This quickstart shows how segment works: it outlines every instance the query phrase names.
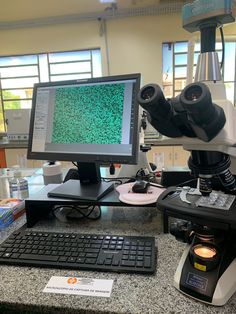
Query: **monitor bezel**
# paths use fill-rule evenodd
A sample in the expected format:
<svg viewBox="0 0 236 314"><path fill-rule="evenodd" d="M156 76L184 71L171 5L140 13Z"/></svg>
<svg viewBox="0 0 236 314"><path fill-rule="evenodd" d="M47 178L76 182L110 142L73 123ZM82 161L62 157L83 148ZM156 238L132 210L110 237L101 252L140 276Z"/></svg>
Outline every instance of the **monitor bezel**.
<svg viewBox="0 0 236 314"><path fill-rule="evenodd" d="M140 83L141 75L139 72L134 74L129 74L109 76L86 79L75 80L59 81L39 83L35 83L33 90L32 105L30 121L29 134L29 138L27 154L27 159L42 160L61 161L84 162L94 162L103 165L114 163L127 164L137 164L138 160L139 142L139 107L136 96L140 88ZM48 87L66 85L80 85L93 83L97 83L117 81L122 81L125 80L135 80L134 88L133 93L135 96L132 100L134 125L132 135L132 150L131 155L118 155L94 154L66 153L61 153L39 152L32 151L33 137L36 103L37 89L41 87Z"/></svg>

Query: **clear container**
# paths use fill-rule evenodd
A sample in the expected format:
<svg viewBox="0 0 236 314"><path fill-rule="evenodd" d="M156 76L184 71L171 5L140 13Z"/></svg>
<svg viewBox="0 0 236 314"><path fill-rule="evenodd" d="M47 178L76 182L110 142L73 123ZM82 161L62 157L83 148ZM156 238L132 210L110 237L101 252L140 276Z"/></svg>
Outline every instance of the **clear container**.
<svg viewBox="0 0 236 314"><path fill-rule="evenodd" d="M9 181L9 186L10 196L11 198L24 199L28 198L29 195L28 182L25 178L21 177L21 171L19 170L15 170L14 172L14 176Z"/></svg>

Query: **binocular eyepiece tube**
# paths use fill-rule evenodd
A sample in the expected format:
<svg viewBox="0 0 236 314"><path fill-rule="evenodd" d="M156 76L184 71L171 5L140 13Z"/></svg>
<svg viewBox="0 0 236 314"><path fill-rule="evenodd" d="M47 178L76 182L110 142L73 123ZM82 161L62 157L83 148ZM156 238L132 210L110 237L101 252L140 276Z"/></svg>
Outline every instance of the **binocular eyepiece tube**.
<svg viewBox="0 0 236 314"><path fill-rule="evenodd" d="M187 85L177 97L166 99L160 87L155 84L150 84L143 87L138 94L138 102L147 113L148 120L157 131L166 136L174 138L184 136L194 138L198 138L205 142L211 141L221 130L224 126L226 121L224 110L219 106L212 102L211 94L208 86L203 83L200 82ZM200 190L203 195L209 195L212 190L212 181L213 177L217 177L223 187L229 191L236 191L236 182L234 177L229 170L230 162L229 156L223 153L214 151L200 151L196 149L191 151L191 157L189 158L188 165L194 176L200 178Z"/></svg>
<svg viewBox="0 0 236 314"><path fill-rule="evenodd" d="M148 112L148 118L150 122L160 133L169 137L179 137L181 136L196 137L205 142L207 142L214 138L224 126L226 120L224 112L222 108L212 102L210 90L204 83L192 83L185 87L179 96L170 99L166 99L161 89L158 85L154 84L145 85L138 94L138 101L142 108Z"/></svg>

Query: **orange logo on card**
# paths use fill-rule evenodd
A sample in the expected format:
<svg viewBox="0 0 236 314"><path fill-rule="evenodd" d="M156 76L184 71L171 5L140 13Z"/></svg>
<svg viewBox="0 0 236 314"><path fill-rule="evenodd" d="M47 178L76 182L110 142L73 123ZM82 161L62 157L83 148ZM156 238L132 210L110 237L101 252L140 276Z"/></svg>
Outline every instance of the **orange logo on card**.
<svg viewBox="0 0 236 314"><path fill-rule="evenodd" d="M67 283L70 284L74 284L78 281L77 280L74 276L73 278L68 278Z"/></svg>

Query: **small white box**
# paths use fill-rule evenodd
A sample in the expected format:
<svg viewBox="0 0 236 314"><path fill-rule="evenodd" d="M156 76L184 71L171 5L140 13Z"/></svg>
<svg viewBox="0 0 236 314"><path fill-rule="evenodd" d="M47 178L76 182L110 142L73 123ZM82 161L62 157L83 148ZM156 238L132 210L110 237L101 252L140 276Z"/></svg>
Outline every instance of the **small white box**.
<svg viewBox="0 0 236 314"><path fill-rule="evenodd" d="M29 129L30 117L31 109L7 109L9 110L5 110L5 118L7 129L7 136L9 141L28 141Z"/></svg>

